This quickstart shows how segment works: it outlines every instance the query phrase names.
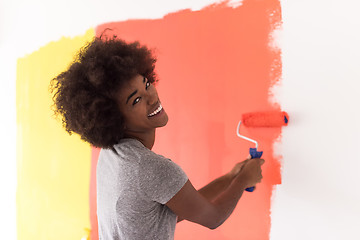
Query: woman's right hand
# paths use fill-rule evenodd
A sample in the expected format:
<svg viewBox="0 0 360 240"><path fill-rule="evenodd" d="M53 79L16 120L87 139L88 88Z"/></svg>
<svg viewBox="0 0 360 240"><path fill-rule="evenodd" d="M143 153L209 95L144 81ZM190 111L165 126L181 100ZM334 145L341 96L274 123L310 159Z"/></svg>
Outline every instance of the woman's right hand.
<svg viewBox="0 0 360 240"><path fill-rule="evenodd" d="M261 182L262 177L262 173L261 166L265 162L263 159L255 158L254 159L250 159L246 161L246 162L242 167L237 176L237 180L242 182L245 186L247 188L255 186L256 184Z"/></svg>

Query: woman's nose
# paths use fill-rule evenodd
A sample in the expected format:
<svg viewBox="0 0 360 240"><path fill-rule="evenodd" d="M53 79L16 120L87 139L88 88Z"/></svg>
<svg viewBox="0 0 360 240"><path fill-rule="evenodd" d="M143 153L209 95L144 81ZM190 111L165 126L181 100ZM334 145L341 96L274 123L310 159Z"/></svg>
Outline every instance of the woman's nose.
<svg viewBox="0 0 360 240"><path fill-rule="evenodd" d="M158 99L158 97L156 91L152 91L148 93L148 99L147 97L148 103L149 105L153 105L153 104L157 103Z"/></svg>

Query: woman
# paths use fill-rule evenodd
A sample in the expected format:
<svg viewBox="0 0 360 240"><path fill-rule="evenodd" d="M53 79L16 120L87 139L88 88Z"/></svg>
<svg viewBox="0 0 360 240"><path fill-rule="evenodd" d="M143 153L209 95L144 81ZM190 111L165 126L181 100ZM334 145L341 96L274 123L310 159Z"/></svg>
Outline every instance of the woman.
<svg viewBox="0 0 360 240"><path fill-rule="evenodd" d="M168 118L153 84L157 81L154 69L156 60L148 49L136 42L129 44L115 38L105 40L97 37L81 50L77 57L67 70L53 79L52 88L56 108L55 112L62 116L63 125L69 133L78 133L82 139L101 149L97 167L97 209L100 239L173 239L176 222L186 219L212 229L217 228L231 215L245 188L254 186L262 180L261 169L262 159L249 159L235 165L230 172L208 184L200 190L196 190L182 169L172 161L151 151L154 144L156 128L166 126Z"/></svg>

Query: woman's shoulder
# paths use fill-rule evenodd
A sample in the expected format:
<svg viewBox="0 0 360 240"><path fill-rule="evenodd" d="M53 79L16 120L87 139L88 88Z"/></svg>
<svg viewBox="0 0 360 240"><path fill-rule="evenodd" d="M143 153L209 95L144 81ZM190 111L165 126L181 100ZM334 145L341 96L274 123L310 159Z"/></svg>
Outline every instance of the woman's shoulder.
<svg viewBox="0 0 360 240"><path fill-rule="evenodd" d="M110 154L114 154L118 156L116 157L126 160L132 159L130 160L137 162L142 162L147 160L148 159L158 158L163 156L158 155L149 149L147 148L138 140L130 138L125 138L127 139L121 139L119 143L113 146L112 153Z"/></svg>
<svg viewBox="0 0 360 240"><path fill-rule="evenodd" d="M113 147L116 152L127 152L140 151L144 151L144 147L141 142L135 139L131 138L123 138L125 139L121 139L119 143L113 146Z"/></svg>
<svg viewBox="0 0 360 240"><path fill-rule="evenodd" d="M141 152L145 151L141 148L141 143L134 139L122 139L118 144L114 144L112 148L105 149L105 148L101 149L99 156L99 160L104 159L109 159L113 162L137 162L136 160L140 158Z"/></svg>

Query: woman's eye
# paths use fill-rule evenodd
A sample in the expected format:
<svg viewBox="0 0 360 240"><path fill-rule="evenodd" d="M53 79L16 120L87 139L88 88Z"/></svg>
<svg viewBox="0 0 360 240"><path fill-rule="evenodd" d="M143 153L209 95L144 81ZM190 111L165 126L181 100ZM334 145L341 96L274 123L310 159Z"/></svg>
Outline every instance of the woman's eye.
<svg viewBox="0 0 360 240"><path fill-rule="evenodd" d="M134 105L140 101L140 97L138 97L133 101L133 105Z"/></svg>
<svg viewBox="0 0 360 240"><path fill-rule="evenodd" d="M148 81L146 84L146 89L152 84Z"/></svg>

